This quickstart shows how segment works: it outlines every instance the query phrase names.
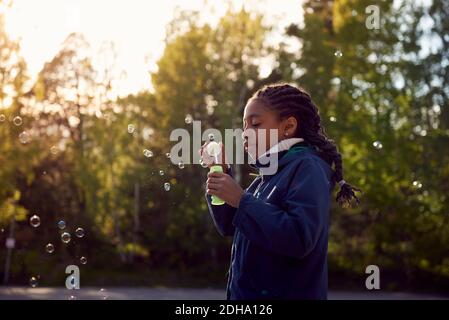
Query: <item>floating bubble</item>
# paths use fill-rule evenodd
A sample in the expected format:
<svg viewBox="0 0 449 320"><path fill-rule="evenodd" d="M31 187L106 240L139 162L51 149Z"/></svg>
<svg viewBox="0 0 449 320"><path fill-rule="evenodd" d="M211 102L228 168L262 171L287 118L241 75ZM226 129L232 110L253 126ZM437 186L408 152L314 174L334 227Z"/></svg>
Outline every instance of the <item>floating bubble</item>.
<svg viewBox="0 0 449 320"><path fill-rule="evenodd" d="M38 286L38 280L37 278L33 276L33 277L30 278L29 282L31 287L34 288Z"/></svg>
<svg viewBox="0 0 449 320"><path fill-rule="evenodd" d="M127 128L129 134L130 132L130 134L134 133L135 129L134 125L133 124L129 124Z"/></svg>
<svg viewBox="0 0 449 320"><path fill-rule="evenodd" d="M84 237L84 229L79 227L79 228L76 229L75 234L78 238L80 238Z"/></svg>
<svg viewBox="0 0 449 320"><path fill-rule="evenodd" d="M50 254L54 252L54 245L52 243L48 243L46 246L46 252Z"/></svg>
<svg viewBox="0 0 449 320"><path fill-rule="evenodd" d="M151 150L145 149L143 151L144 156L148 158L153 156L153 152Z"/></svg>
<svg viewBox="0 0 449 320"><path fill-rule="evenodd" d="M70 242L71 238L71 235L67 232L65 232L61 234L61 239L65 244L66 242L66 244Z"/></svg>
<svg viewBox="0 0 449 320"><path fill-rule="evenodd" d="M66 225L65 221L64 220L60 220L58 223L58 228L61 230L65 229Z"/></svg>
<svg viewBox="0 0 449 320"><path fill-rule="evenodd" d="M171 158L171 154L170 153L166 153L166 156L169 160Z"/></svg>
<svg viewBox="0 0 449 320"><path fill-rule="evenodd" d="M50 149L51 154L56 155L58 152L59 151L57 146L52 146Z"/></svg>
<svg viewBox="0 0 449 320"><path fill-rule="evenodd" d="M206 152L212 157L214 157L218 156L221 152L221 146L216 142L210 142L206 147Z"/></svg>
<svg viewBox="0 0 449 320"><path fill-rule="evenodd" d="M170 183L166 182L165 184L164 182L164 187L165 191L169 191L171 187Z"/></svg>
<svg viewBox="0 0 449 320"><path fill-rule="evenodd" d="M378 150L383 148L383 146L381 142L377 140L373 142L373 144L374 148L378 149Z"/></svg>
<svg viewBox="0 0 449 320"><path fill-rule="evenodd" d="M19 141L23 144L25 144L29 142L29 134L25 131L24 131L19 134Z"/></svg>
<svg viewBox="0 0 449 320"><path fill-rule="evenodd" d="M80 258L80 263L84 265L87 263L87 258L83 256Z"/></svg>
<svg viewBox="0 0 449 320"><path fill-rule="evenodd" d="M102 288L98 291L101 296L102 294L102 299L104 300L108 299L108 297L106 289Z"/></svg>
<svg viewBox="0 0 449 320"><path fill-rule="evenodd" d="M159 173L160 176L163 176L164 175L164 171L162 170L160 170Z"/></svg>
<svg viewBox="0 0 449 320"><path fill-rule="evenodd" d="M4 122L6 120L6 116L4 114L0 114L0 122Z"/></svg>
<svg viewBox="0 0 449 320"><path fill-rule="evenodd" d="M343 53L339 50L338 50L336 51L335 51L334 55L338 58L342 57Z"/></svg>
<svg viewBox="0 0 449 320"><path fill-rule="evenodd" d="M40 225L41 221L40 222L40 217L36 215L34 215L30 218L29 222L30 220L30 225L35 228L36 228Z"/></svg>
<svg viewBox="0 0 449 320"><path fill-rule="evenodd" d="M13 118L13 122L16 126L20 126L22 123L22 118L19 116L17 116Z"/></svg>
<svg viewBox="0 0 449 320"><path fill-rule="evenodd" d="M200 165L204 168L208 168L208 165L202 160L204 159L200 159L199 162Z"/></svg>
<svg viewBox="0 0 449 320"><path fill-rule="evenodd" d="M142 136L144 140L149 140L153 134L154 133L154 129L150 128L144 128L142 131Z"/></svg>
<svg viewBox="0 0 449 320"><path fill-rule="evenodd" d="M328 119L332 122L336 122L337 121L336 117L332 116Z"/></svg>
<svg viewBox="0 0 449 320"><path fill-rule="evenodd" d="M415 182L414 180L412 184L415 188L419 189L422 188L422 183L420 181L415 180Z"/></svg>
<svg viewBox="0 0 449 320"><path fill-rule="evenodd" d="M185 123L187 124L191 124L193 120L193 119L192 115L188 114L187 114L185 118Z"/></svg>
<svg viewBox="0 0 449 320"><path fill-rule="evenodd" d="M184 167L185 167L183 162L181 162L183 161L179 162L178 166L180 169L184 169Z"/></svg>

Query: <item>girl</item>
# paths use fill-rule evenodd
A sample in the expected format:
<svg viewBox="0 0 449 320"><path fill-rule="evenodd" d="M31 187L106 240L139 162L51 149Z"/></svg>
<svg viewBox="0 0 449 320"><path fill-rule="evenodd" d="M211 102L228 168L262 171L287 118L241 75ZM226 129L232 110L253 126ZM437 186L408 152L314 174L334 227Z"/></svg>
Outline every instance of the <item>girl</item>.
<svg viewBox="0 0 449 320"><path fill-rule="evenodd" d="M243 121L244 127L243 138L246 151L255 159L260 160L263 155L276 153L278 157L277 172L264 175L263 167L258 160L255 165L259 170L259 175L247 189L243 190L232 177L229 165L224 166L225 173L209 173L207 181L207 200L210 213L219 232L224 236L233 236L227 291L227 299L327 299L327 257L330 201L335 182L341 187L335 199L341 204L359 201L353 191L360 191L343 180L342 159L333 141L328 139L320 122L319 113L309 94L302 89L288 84L272 84L259 89L249 100L245 108ZM277 130L278 141L271 141L267 134L266 149L256 140L256 146L251 146L248 131ZM224 205L211 205L211 194L225 201ZM249 153L254 149L259 151L260 146L263 152ZM199 150L202 156L206 144Z"/></svg>

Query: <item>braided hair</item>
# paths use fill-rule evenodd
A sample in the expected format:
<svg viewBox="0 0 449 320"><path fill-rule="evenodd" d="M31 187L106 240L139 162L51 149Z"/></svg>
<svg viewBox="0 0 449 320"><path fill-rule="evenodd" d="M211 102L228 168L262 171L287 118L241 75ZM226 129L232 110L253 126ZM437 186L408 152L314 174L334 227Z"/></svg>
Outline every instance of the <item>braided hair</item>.
<svg viewBox="0 0 449 320"><path fill-rule="evenodd" d="M259 100L269 109L275 111L282 120L291 116L295 117L298 122L298 127L295 136L302 138L311 145L316 147L321 158L325 160L330 166L334 165L333 180L340 185L340 189L336 196L336 201L343 207L346 203L351 204L354 199L357 206L360 203L359 198L355 195L355 191L361 192L361 190L350 185L343 178L342 156L338 151L337 147L334 141L328 138L322 126L318 108L313 102L310 95L304 89L284 83L266 85L254 93L250 100Z"/></svg>

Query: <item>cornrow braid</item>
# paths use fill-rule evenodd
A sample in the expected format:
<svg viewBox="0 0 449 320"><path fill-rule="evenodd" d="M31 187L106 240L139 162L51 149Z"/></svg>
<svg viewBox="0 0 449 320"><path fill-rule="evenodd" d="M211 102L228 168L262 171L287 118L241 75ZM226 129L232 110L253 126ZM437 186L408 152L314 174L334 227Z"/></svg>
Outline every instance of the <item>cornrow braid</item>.
<svg viewBox="0 0 449 320"><path fill-rule="evenodd" d="M343 179L343 172L342 157L334 141L328 138L324 129L321 125L321 121L318 108L313 102L310 95L304 89L284 83L266 85L253 94L251 100L256 99L262 101L268 108L277 112L281 119L284 119L293 116L297 119L299 125L295 135L302 138L307 142L317 148L320 156L331 166L334 166L333 180L341 187L336 196L336 200L342 207L346 204L351 205L357 205L361 202L354 192L361 192L361 190L352 186Z"/></svg>

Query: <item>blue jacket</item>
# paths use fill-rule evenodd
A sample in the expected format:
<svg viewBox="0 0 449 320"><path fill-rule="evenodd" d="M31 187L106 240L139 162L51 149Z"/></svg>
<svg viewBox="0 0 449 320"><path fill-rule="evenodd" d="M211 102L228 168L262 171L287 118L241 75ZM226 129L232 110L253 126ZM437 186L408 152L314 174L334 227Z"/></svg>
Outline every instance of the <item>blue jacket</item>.
<svg viewBox="0 0 449 320"><path fill-rule="evenodd" d="M269 176L258 176L245 191L238 208L234 208L226 204L215 206L210 203L210 196L206 196L209 209L215 225L221 235L234 237L233 241L227 288L227 299L327 299L327 289L328 283L327 260L330 200L334 183L332 177L333 172L330 166L320 157L315 149L296 145L287 152L281 153L276 174Z"/></svg>

